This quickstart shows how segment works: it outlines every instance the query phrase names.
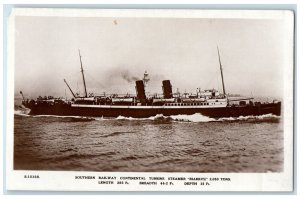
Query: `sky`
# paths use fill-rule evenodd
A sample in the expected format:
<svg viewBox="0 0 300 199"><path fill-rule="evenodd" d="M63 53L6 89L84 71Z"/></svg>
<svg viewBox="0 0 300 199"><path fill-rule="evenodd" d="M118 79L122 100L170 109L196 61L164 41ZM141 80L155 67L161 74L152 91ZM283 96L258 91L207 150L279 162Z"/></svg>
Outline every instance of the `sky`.
<svg viewBox="0 0 300 199"><path fill-rule="evenodd" d="M63 80L66 79L73 91L82 93L84 92L78 52L80 48L88 93L135 93L135 79L141 79L146 70L151 77L146 90L152 93L162 93L162 80L167 79L171 80L174 92L178 89L182 92L195 92L197 88L206 89L214 88L222 91L221 77L219 67L217 47L219 47L224 77L225 87L227 93L249 96L267 96L281 98L283 91L283 67L293 67L285 66L286 52L286 44L289 32L285 28L284 21L279 19L238 19L174 18L163 18L81 17L64 17L16 16L15 21L15 96L22 90L26 97L34 98L47 95L72 97Z"/></svg>

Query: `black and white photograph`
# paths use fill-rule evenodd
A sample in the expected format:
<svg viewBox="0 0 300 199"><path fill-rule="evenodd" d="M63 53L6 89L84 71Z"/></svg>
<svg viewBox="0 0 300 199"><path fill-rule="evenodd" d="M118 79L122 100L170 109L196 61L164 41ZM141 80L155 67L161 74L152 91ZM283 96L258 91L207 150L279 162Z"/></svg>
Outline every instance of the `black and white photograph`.
<svg viewBox="0 0 300 199"><path fill-rule="evenodd" d="M60 182L69 171L75 174L71 177L82 190L103 190L107 186L122 187L115 189L148 190L211 190L235 189L241 191L292 190L293 98L293 12L288 10L249 11L245 10L136 10L16 9L10 19L10 68L13 85L10 106L13 110L11 116L12 131L8 142L11 173L17 173L27 187L33 180L35 185L51 176L45 177L49 171L63 177L55 180ZM249 189L241 184L243 175L254 177ZM92 189L84 186L94 180ZM259 185L259 176L266 176ZM13 188L13 176L9 180ZM277 180L268 180L268 175ZM48 189L40 185L39 190ZM240 185L234 188L231 183Z"/></svg>

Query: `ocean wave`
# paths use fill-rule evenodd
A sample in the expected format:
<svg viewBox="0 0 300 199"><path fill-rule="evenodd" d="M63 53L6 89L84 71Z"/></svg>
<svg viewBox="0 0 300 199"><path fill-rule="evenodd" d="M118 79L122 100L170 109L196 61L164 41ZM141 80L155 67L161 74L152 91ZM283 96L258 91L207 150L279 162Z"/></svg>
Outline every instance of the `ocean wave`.
<svg viewBox="0 0 300 199"><path fill-rule="evenodd" d="M31 117L49 117L64 118L79 118L77 119L84 118L88 118L84 116L68 116L54 115L34 115Z"/></svg>
<svg viewBox="0 0 300 199"><path fill-rule="evenodd" d="M252 116L254 115L247 116L231 117L226 118L224 117L225 118L220 118L215 121L246 121L253 120L251 121L255 120L259 121L266 120L276 120L281 118L282 117L272 114L263 114L265 115Z"/></svg>
<svg viewBox="0 0 300 199"><path fill-rule="evenodd" d="M135 118L131 117L119 116L116 118L114 119L119 120L158 120L163 119L161 120L169 118L167 117L169 116L165 116L161 114L157 114L156 116L151 116L147 118Z"/></svg>
<svg viewBox="0 0 300 199"><path fill-rule="evenodd" d="M67 122L88 122L97 120L98 119L93 117L79 116L67 116L51 115L36 115L31 117L44 117L59 118L67 119L66 123ZM63 121L65 121L64 119Z"/></svg>
<svg viewBox="0 0 300 199"><path fill-rule="evenodd" d="M147 118L135 118L129 117L119 116L115 119L120 120L153 120L151 121L160 120L170 121L185 122L207 122L216 121L216 119L212 118L210 118L199 113L195 113L197 114L189 115L177 115L165 116L161 114L157 114L156 116L152 116Z"/></svg>
<svg viewBox="0 0 300 199"><path fill-rule="evenodd" d="M104 118L96 117L79 116L69 116L53 115L29 115L30 109L29 109L25 111L23 110L14 110L14 114L16 115L23 116L38 118L50 117L51 118L63 118L70 119L71 122L82 122L98 120L105 120Z"/></svg>
<svg viewBox="0 0 300 199"><path fill-rule="evenodd" d="M129 132L115 132L108 134L100 136L101 137L108 137L117 136L130 133L136 133L132 131L127 131Z"/></svg>
<svg viewBox="0 0 300 199"><path fill-rule="evenodd" d="M171 115L170 118L171 118L175 121L192 122L209 122L216 121L216 119L208 117L198 113L191 115Z"/></svg>
<svg viewBox="0 0 300 199"><path fill-rule="evenodd" d="M203 115L199 113L196 113L192 115L177 115L165 116L161 114L157 114L156 116L152 116L147 118L136 118L120 116L117 117L116 120L168 120L180 122L196 122L194 123L201 122L220 122L249 121L249 120L254 121L252 120L258 121L262 121L266 120L267 121L272 120L276 120L282 117L271 114L268 114L256 116L251 115L249 116L229 117L218 118L218 119L208 117Z"/></svg>
<svg viewBox="0 0 300 199"><path fill-rule="evenodd" d="M35 115L31 117L45 117L66 118L70 118L72 122L73 121L77 122L88 121L94 121L115 120L122 120L137 121L135 120L144 121L160 121L187 122L191 122L196 123L201 122L205 123L206 122L224 122L247 121L277 121L277 120L282 117L271 114L268 114L256 116L250 115L250 116L228 117L219 118L217 119L208 117L203 115L199 113L196 113L192 115L177 115L165 116L161 114L157 114L157 115L146 118L135 118L131 117L119 116L115 118L98 117L76 116L71 116L49 115ZM14 114L16 115L25 116L30 116L28 115L30 111L29 109L22 108L24 109L15 110Z"/></svg>
<svg viewBox="0 0 300 199"><path fill-rule="evenodd" d="M30 109L24 109L26 108L22 109L14 110L14 115L25 116L29 116Z"/></svg>

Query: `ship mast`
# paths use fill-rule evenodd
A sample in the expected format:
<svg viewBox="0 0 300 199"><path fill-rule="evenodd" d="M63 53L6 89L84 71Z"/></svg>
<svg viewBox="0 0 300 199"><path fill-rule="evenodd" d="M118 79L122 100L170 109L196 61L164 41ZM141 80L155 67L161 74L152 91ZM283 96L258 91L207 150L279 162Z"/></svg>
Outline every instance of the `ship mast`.
<svg viewBox="0 0 300 199"><path fill-rule="evenodd" d="M78 50L79 52L80 61L81 67L81 71L84 85L85 93L85 97L87 97L87 93L85 79L83 69L81 57L80 50Z"/></svg>
<svg viewBox="0 0 300 199"><path fill-rule="evenodd" d="M22 91L20 91L21 96L22 94L23 101L25 101L25 98Z"/></svg>
<svg viewBox="0 0 300 199"><path fill-rule="evenodd" d="M219 61L220 68L222 81L223 93L225 97L226 95L225 86L224 81L222 67L220 56L219 50L218 46L217 46Z"/></svg>
<svg viewBox="0 0 300 199"><path fill-rule="evenodd" d="M67 86L72 94L75 99L76 97L72 90L65 79L64 80L64 81Z"/></svg>

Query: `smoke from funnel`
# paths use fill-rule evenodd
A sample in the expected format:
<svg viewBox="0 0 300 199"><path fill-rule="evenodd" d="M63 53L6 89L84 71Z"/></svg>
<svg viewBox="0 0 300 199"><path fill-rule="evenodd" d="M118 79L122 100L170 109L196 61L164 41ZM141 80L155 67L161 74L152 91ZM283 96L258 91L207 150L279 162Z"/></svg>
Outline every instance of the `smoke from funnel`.
<svg viewBox="0 0 300 199"><path fill-rule="evenodd" d="M139 80L139 78L134 76L133 75L129 73L130 72L126 70L121 72L121 77L129 83L133 82L131 81L135 81Z"/></svg>

